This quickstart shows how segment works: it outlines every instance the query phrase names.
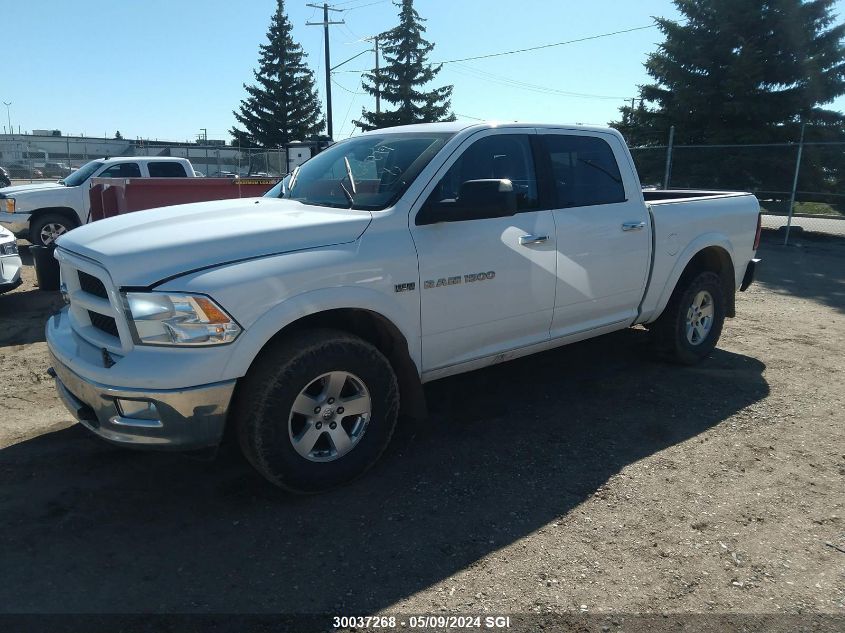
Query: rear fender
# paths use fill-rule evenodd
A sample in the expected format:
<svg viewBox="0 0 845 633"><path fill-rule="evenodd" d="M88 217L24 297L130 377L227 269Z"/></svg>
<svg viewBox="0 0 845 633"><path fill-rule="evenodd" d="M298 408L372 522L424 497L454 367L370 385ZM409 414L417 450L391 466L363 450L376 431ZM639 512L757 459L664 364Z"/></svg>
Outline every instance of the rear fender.
<svg viewBox="0 0 845 633"><path fill-rule="evenodd" d="M688 245L680 254L665 283L659 290L653 285L654 297L647 297L643 303L642 316L637 322L646 323L656 320L662 313L669 301L686 267L697 254L707 248L715 246L725 250L733 263L734 263L734 247L728 237L721 233L714 232L700 235ZM732 305L733 297L726 297L727 302ZM655 301L656 296L656 300L652 308L648 308L650 301ZM734 264L734 274L736 274L736 268Z"/></svg>

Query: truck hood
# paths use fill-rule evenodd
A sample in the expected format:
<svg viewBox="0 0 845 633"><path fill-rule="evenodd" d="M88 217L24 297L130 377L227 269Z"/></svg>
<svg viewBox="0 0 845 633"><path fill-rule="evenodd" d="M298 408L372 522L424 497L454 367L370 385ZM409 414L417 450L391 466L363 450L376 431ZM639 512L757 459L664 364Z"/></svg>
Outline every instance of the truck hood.
<svg viewBox="0 0 845 633"><path fill-rule="evenodd" d="M62 236L57 242L58 247L97 261L105 267L118 286L150 286L164 279L200 269L245 259L356 241L372 220L371 212L304 205L297 201L269 198L254 198L216 201L181 205L134 212L84 225Z"/></svg>
<svg viewBox="0 0 845 633"><path fill-rule="evenodd" d="M0 195L5 196L16 196L22 193L27 193L33 191L42 191L46 189L65 189L66 187L55 182L50 183L36 183L0 188Z"/></svg>

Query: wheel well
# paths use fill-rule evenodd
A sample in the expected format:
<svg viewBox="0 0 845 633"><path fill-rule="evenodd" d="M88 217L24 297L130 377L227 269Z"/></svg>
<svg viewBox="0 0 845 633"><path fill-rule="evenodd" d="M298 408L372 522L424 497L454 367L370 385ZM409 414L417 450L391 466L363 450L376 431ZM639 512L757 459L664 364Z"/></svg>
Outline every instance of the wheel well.
<svg viewBox="0 0 845 633"><path fill-rule="evenodd" d="M48 214L57 214L66 218L76 226L78 226L80 221L77 213L74 209L67 207L48 207L38 209L32 212L32 216L30 220L30 226L32 226L33 222L42 216Z"/></svg>
<svg viewBox="0 0 845 633"><path fill-rule="evenodd" d="M423 419L427 417L427 409L424 392L417 369L409 354L407 340L393 323L381 315L366 309L349 309L328 310L303 317L287 325L274 336L271 341L304 329L326 328L338 330L360 337L375 346L391 363L399 384L401 413L416 419Z"/></svg>
<svg viewBox="0 0 845 633"><path fill-rule="evenodd" d="M725 249L718 246L710 246L698 252L688 263L676 285L676 289L685 286L683 284L702 272L713 272L719 275L725 299L725 312L727 317L735 317L735 273L733 263L730 255Z"/></svg>

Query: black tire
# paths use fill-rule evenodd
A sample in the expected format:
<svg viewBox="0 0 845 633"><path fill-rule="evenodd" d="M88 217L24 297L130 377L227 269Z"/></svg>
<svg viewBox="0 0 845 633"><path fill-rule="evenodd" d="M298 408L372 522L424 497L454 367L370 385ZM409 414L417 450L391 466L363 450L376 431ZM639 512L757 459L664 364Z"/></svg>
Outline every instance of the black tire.
<svg viewBox="0 0 845 633"><path fill-rule="evenodd" d="M56 213L48 213L35 217L37 218L30 224L29 239L30 243L37 246L53 246L53 240L46 242L42 239L41 233L45 227L52 224L58 227L63 227L65 233L78 226L77 222L69 220L66 216Z"/></svg>
<svg viewBox="0 0 845 633"><path fill-rule="evenodd" d="M295 493L315 493L331 489L359 477L375 463L387 447L395 429L399 408L399 393L397 379L389 362L374 346L359 338L340 331L321 329L298 332L271 344L263 350L238 386L232 411L241 448L247 460L271 483ZM289 431L295 399L316 380L329 372L346 372L358 378L369 393L371 413L358 440L348 452L330 461L313 461L297 452Z"/></svg>
<svg viewBox="0 0 845 633"><path fill-rule="evenodd" d="M711 353L719 340L725 319L725 303L722 285L718 275L712 272L703 272L696 275L681 279L663 313L650 327L651 342L654 350L660 358L681 364L694 365ZM709 293L712 303L713 311L712 322L706 335L692 342L687 335L688 313L700 292Z"/></svg>

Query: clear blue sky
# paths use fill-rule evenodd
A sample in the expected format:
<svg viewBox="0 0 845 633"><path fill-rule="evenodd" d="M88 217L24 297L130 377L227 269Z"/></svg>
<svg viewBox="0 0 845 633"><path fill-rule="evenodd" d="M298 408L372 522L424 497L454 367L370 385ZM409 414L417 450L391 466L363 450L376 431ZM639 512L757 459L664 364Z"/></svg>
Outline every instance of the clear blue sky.
<svg viewBox="0 0 845 633"><path fill-rule="evenodd" d="M231 112L244 95L242 84L251 80L260 45L264 40L276 0L136 0L96 4L48 0L34 2L2 1L11 5L4 10L3 38L4 64L0 101L11 101L12 125L27 130L57 127L67 134L112 135L119 129L126 138L193 139L201 127L208 129L209 138L229 138L227 131L234 122ZM604 124L616 117L619 105L637 94L637 85L647 81L642 62L662 39L657 28L543 50L445 66L435 84L454 84L453 108L460 116L506 120L534 120ZM415 7L427 21L427 38L436 44L431 60L447 60L562 41L647 25L653 16L678 17L671 0L521 0L515 3L498 0L416 0ZM398 9L388 0L337 1L337 6L354 8L331 16L347 22L331 29L332 64L336 64L369 47L359 39L394 26ZM344 138L353 132L352 119L360 115L362 106L375 107L370 97L361 93L359 74L337 71L333 91L335 138ZM324 77L322 27L305 26L307 20L321 21L323 12L305 6L306 0L287 0L286 9L294 25L294 36L304 48L323 94ZM572 96L501 83L503 78L564 92L598 96ZM363 70L373 63L369 53L337 70ZM845 99L839 99L832 107L845 110ZM5 108L0 107L0 120L6 124Z"/></svg>

